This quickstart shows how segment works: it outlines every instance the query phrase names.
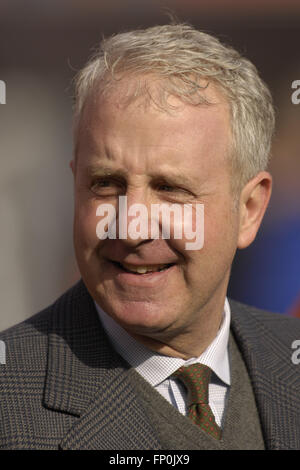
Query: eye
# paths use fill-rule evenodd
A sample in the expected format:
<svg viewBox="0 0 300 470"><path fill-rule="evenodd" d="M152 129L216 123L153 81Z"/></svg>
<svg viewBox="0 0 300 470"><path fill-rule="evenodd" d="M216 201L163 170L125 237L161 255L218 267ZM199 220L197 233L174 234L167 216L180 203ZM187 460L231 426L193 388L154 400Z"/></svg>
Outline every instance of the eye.
<svg viewBox="0 0 300 470"><path fill-rule="evenodd" d="M91 191L97 195L102 196L118 195L122 192L123 188L121 183L115 180L107 178L96 178L98 179L92 181L90 189L91 189Z"/></svg>
<svg viewBox="0 0 300 470"><path fill-rule="evenodd" d="M111 182L106 180L99 180L95 182L93 186L100 187L109 187L111 184Z"/></svg>
<svg viewBox="0 0 300 470"><path fill-rule="evenodd" d="M183 195L188 193L189 192L185 189L181 187L177 186L173 186L168 184L163 184L163 183L158 185L158 190L162 192L166 192L182 194Z"/></svg>
<svg viewBox="0 0 300 470"><path fill-rule="evenodd" d="M171 203L186 203L190 201L193 196L191 192L184 188L175 184L174 185L162 182L156 185L156 189L157 193L162 200L167 201Z"/></svg>
<svg viewBox="0 0 300 470"><path fill-rule="evenodd" d="M159 186L159 190L163 191L167 191L170 192L176 190L174 189L178 189L180 188L175 188L166 184L162 184Z"/></svg>

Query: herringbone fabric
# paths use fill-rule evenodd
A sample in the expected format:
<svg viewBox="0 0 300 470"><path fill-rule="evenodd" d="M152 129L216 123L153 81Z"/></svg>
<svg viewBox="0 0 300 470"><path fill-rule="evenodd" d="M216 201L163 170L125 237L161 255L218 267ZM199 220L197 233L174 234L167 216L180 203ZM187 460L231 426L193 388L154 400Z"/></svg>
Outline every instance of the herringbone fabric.
<svg viewBox="0 0 300 470"><path fill-rule="evenodd" d="M186 367L182 366L170 376L176 378L183 382L188 391L188 415L191 420L202 429L216 439L221 439L221 429L217 424L208 402L208 389L212 370L204 364L197 363Z"/></svg>
<svg viewBox="0 0 300 470"><path fill-rule="evenodd" d="M23 322L1 333L0 338L6 344L6 364L0 364L0 449L158 450L163 448L163 444L149 420L128 377L129 366L113 349L101 325L92 298L81 280L46 309ZM299 367L291 361L291 343L300 337L300 319L269 313L230 300L232 319L231 330L249 374L259 414L266 449L300 449L300 380Z"/></svg>

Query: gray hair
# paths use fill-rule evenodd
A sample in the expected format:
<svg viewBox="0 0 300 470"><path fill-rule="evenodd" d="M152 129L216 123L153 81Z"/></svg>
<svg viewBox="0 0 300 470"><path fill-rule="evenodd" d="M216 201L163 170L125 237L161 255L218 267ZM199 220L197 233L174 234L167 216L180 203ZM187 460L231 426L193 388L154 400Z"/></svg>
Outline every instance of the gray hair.
<svg viewBox="0 0 300 470"><path fill-rule="evenodd" d="M231 47L223 44L216 38L206 33L197 30L187 24L171 24L117 34L101 41L99 50L79 73L75 79L75 98L74 115L75 139L84 106L89 95L95 91L104 93L125 76L143 77L147 76L159 78L165 84L164 93L160 94L161 107L166 108L166 101L163 97L167 94L173 94L185 102L196 105L204 103L205 99L201 94L203 79L213 82L223 93L227 99L230 108L231 120L232 142L230 151L234 180L233 184L236 190L244 186L248 180L267 168L275 122L275 114L269 89L259 76L256 67ZM146 90L140 84L131 94L131 98L135 98Z"/></svg>

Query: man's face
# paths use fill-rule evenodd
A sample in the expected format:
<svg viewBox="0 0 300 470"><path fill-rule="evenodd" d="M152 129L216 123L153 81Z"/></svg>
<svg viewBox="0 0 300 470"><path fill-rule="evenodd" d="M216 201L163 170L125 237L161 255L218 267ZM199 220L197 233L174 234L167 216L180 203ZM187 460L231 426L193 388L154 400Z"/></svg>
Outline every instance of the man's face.
<svg viewBox="0 0 300 470"><path fill-rule="evenodd" d="M177 97L170 98L172 104L178 106L178 110L168 113L146 104L140 99L128 105L120 104L121 86L113 91L106 99L93 97L86 105L80 127L75 168L75 206L74 239L76 256L82 277L91 295L101 307L130 333L136 334L165 341L184 332L201 329L201 323L220 321L232 261L237 245L239 217L234 208L227 153L230 147L230 126L228 106L219 91L211 84L204 92L206 97L216 104L195 106L183 104ZM99 239L96 234L96 226L100 219L95 213L100 204L112 204L117 210L119 195L126 196L128 208L135 203L145 204L150 215L152 204L204 205L204 247L199 250L186 250L186 239L134 239ZM156 270L167 265L166 270L142 274L127 271L143 266Z"/></svg>

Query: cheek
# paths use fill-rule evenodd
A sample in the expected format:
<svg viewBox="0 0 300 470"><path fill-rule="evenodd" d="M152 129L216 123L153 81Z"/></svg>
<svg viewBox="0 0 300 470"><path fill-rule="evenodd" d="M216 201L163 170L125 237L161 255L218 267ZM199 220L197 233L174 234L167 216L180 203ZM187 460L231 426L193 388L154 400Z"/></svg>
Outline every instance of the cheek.
<svg viewBox="0 0 300 470"><path fill-rule="evenodd" d="M200 277L202 273L207 275L214 271L223 272L229 268L232 262L237 247L238 231L238 219L230 209L224 211L224 207L216 211L216 206L213 208L207 207L203 218L204 223L199 226L199 230L204 230L202 234L196 234L200 245L200 249L186 250L185 245L190 240L173 240L178 250L184 250L185 256L190 262L190 266L195 268L198 272ZM202 246L200 242L203 235Z"/></svg>
<svg viewBox="0 0 300 470"><path fill-rule="evenodd" d="M179 229L179 223L177 224L177 228L181 233L182 235L180 239L176 239L174 226L172 223L172 232L171 243L179 251L183 253L184 251L188 258L195 258L195 256L199 256L201 252L211 251L216 246L222 243L223 233L229 233L225 226L226 218L221 212L220 217L215 210L208 209L204 210L204 204L199 204L197 208L190 211L185 212Z"/></svg>
<svg viewBox="0 0 300 470"><path fill-rule="evenodd" d="M230 265L234 256L237 247L238 231L238 218L229 208L226 212L226 210L219 211L211 216L208 213L206 218L204 250L205 248L213 261L219 264Z"/></svg>
<svg viewBox="0 0 300 470"><path fill-rule="evenodd" d="M99 242L96 232L96 228L98 220L96 213L97 208L92 205L78 203L75 208L74 229L74 236L76 245L80 245L83 249L94 249Z"/></svg>
<svg viewBox="0 0 300 470"><path fill-rule="evenodd" d="M198 251L202 249L204 242L205 235L204 230L205 230L204 219L204 204L199 204L191 206L192 205L186 205L182 206L182 210L176 216L172 216L171 221L169 218L168 229L168 234L170 233L171 244L172 244L174 248L182 253L186 252L187 257L190 251Z"/></svg>

